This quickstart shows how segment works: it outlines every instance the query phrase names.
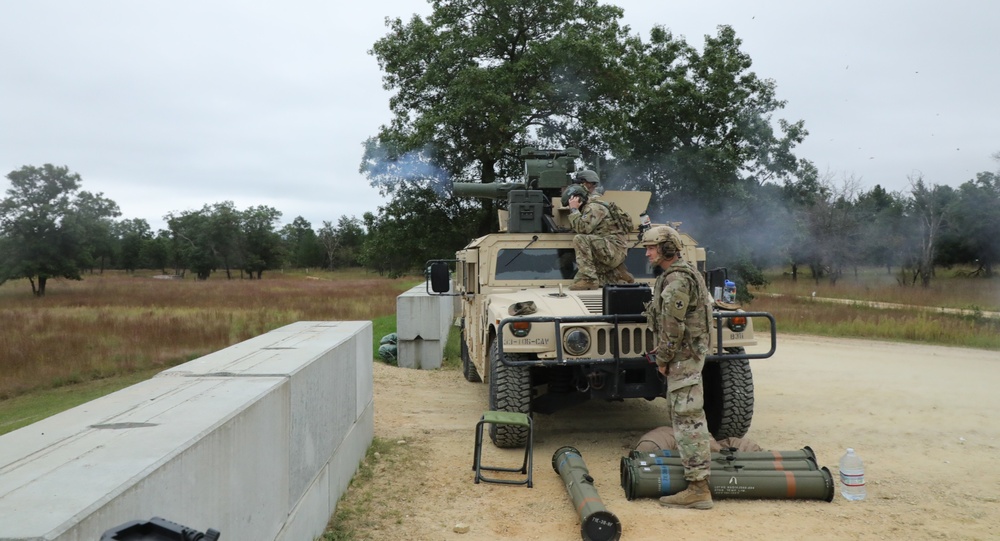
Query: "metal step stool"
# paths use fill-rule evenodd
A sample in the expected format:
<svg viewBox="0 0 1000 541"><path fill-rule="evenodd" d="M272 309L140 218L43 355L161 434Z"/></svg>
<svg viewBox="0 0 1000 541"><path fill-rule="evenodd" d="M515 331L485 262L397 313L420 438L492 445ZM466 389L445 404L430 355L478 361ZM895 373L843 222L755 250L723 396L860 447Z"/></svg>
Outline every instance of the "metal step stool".
<svg viewBox="0 0 1000 541"><path fill-rule="evenodd" d="M532 489L533 430L532 420L528 414L515 412L485 411L477 425L476 429L473 470L475 471L475 483L485 482L518 485L525 484ZM485 424L519 426L528 428L528 435L523 464L519 467L512 467L484 466L481 462L482 457L483 433ZM487 477L482 474L483 471L518 472L526 474L524 479L504 479Z"/></svg>

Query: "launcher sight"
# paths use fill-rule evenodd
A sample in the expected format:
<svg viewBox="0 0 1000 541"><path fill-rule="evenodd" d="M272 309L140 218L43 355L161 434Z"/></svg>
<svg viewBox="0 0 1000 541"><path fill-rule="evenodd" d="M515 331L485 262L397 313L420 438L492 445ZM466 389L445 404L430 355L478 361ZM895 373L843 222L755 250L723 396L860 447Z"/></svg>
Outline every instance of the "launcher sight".
<svg viewBox="0 0 1000 541"><path fill-rule="evenodd" d="M453 191L456 196L507 200L509 216L508 232L543 232L555 230L551 215L553 198L559 199L564 188L573 182L573 175L580 152L577 148L569 148L562 150L540 150L533 147L523 147L519 155L524 165L524 181L517 183L495 183L453 182Z"/></svg>

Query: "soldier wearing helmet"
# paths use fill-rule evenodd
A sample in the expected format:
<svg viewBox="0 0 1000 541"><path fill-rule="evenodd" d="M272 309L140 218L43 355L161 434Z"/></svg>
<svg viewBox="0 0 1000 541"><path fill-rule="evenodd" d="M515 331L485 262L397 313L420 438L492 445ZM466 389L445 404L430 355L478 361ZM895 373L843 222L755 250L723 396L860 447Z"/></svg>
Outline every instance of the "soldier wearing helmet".
<svg viewBox="0 0 1000 541"><path fill-rule="evenodd" d="M655 358L659 372L666 377L668 407L688 485L686 489L674 495L659 498L662 506L677 508L709 509L714 507L708 485L711 457L709 443L710 439L704 407L704 391L701 373L709 347L709 330L711 326L711 305L709 292L700 273L680 256L683 244L677 231L669 226L657 225L644 232L640 243L646 247L646 255L651 265L660 267L664 272L657 277L652 296L645 313L657 339Z"/></svg>
<svg viewBox="0 0 1000 541"><path fill-rule="evenodd" d="M596 289L604 284L617 282L632 283L635 279L627 270L624 263L628 248L626 231L612 218L610 209L605 203L594 201L589 191L579 184L572 184L566 188L562 198L563 205L571 209L569 220L571 229L577 233L573 239L578 270L570 289L575 290L587 290Z"/></svg>
<svg viewBox="0 0 1000 541"><path fill-rule="evenodd" d="M585 169L578 172L574 180L576 183L581 185L587 189L591 199L599 198L601 194L597 191L600 185L600 177L594 170Z"/></svg>

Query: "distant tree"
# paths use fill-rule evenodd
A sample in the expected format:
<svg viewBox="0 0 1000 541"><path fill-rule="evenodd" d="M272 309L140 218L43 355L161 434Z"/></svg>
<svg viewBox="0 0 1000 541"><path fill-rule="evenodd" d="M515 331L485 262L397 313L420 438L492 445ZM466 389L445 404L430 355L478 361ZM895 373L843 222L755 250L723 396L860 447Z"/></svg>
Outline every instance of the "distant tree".
<svg viewBox="0 0 1000 541"><path fill-rule="evenodd" d="M174 259L174 265L176 269L190 269L200 281L208 279L213 271L219 267L219 259L216 254L215 241L217 236L214 231L211 208L207 204L199 211L184 211L178 214L170 213L165 217L171 233L171 245L170 250Z"/></svg>
<svg viewBox="0 0 1000 541"><path fill-rule="evenodd" d="M891 274L893 265L901 264L905 248L906 235L905 226L905 200L901 194L886 191L881 185L877 185L869 191L859 195L856 204L860 221L860 238L856 249L865 263L885 267L887 273Z"/></svg>
<svg viewBox="0 0 1000 541"><path fill-rule="evenodd" d="M73 205L74 211L70 214L83 235L86 258L82 263L88 266L92 270L95 264L101 273L113 258L115 253L116 241L113 219L121 215L118 205L113 201L104 197L102 193L95 194L85 191L81 191L76 198Z"/></svg>
<svg viewBox="0 0 1000 541"><path fill-rule="evenodd" d="M325 263L325 257L323 248L310 222L299 215L293 221L282 228L279 233L283 243L287 262L291 267L298 268L323 267Z"/></svg>
<svg viewBox="0 0 1000 541"><path fill-rule="evenodd" d="M994 267L1000 260L1000 172L979 172L974 180L965 183L959 187L951 234L955 241L967 255L962 262L973 264L976 268L971 274L987 277L994 277Z"/></svg>
<svg viewBox="0 0 1000 541"><path fill-rule="evenodd" d="M923 287L929 287L934 270L935 254L936 246L944 224L952 218L956 205L956 193L951 187L938 185L927 186L922 177L910 178L911 191L910 210L914 225L913 283L919 278Z"/></svg>
<svg viewBox="0 0 1000 541"><path fill-rule="evenodd" d="M261 279L264 270L279 268L283 257L282 247L279 234L276 230L277 223L281 216L281 212L271 207L261 205L249 208L241 213L240 225L242 238L243 269L247 272L250 278Z"/></svg>
<svg viewBox="0 0 1000 541"><path fill-rule="evenodd" d="M54 277L81 280L81 271L91 260L87 235L94 230L89 228L96 222L110 218L117 208L111 201L84 192L78 193L81 181L79 174L69 172L68 168L46 164L41 167L25 166L6 175L11 184L6 192L7 196L0 202L0 283L10 279L25 278L29 280L34 295L44 296L48 279ZM100 201L103 205L90 205L95 201Z"/></svg>
<svg viewBox="0 0 1000 541"><path fill-rule="evenodd" d="M143 265L143 246L152 239L152 233L148 224L145 219L126 219L114 224L113 229L113 234L118 240L119 247L118 260L119 266L127 272L132 273Z"/></svg>
<svg viewBox="0 0 1000 541"><path fill-rule="evenodd" d="M148 262L149 268L159 269L163 274L167 274L167 268L172 262L176 260L172 252L173 243L170 231L166 230L158 230L154 237L142 243L141 256L142 260Z"/></svg>
<svg viewBox="0 0 1000 541"><path fill-rule="evenodd" d="M334 255L336 261L336 265L342 267L350 267L360 265L361 253L366 235L362 221L354 217L340 216L336 229L337 235L339 237L338 248Z"/></svg>
<svg viewBox="0 0 1000 541"><path fill-rule="evenodd" d="M241 230L245 216L242 212L237 209L232 201L224 201L203 209L205 216L209 222L206 236L202 239L225 272L228 280L233 278L232 270L245 268L244 232Z"/></svg>

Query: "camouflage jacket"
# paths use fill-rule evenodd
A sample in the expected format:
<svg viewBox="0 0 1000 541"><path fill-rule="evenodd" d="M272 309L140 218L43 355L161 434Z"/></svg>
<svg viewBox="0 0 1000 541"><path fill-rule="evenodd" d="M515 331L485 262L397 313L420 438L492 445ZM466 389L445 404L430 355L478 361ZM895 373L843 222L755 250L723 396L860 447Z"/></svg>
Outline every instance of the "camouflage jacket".
<svg viewBox="0 0 1000 541"><path fill-rule="evenodd" d="M647 305L645 313L657 339L656 363L660 366L666 365L680 355L685 358L696 356L703 358L707 354L712 311L710 297L702 276L686 261L678 260L657 277L651 301Z"/></svg>
<svg viewBox="0 0 1000 541"><path fill-rule="evenodd" d="M589 202L580 208L578 212L574 212L569 215L570 228L577 234L589 234L616 239L625 244L627 232L623 231L613 219L607 205Z"/></svg>

